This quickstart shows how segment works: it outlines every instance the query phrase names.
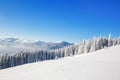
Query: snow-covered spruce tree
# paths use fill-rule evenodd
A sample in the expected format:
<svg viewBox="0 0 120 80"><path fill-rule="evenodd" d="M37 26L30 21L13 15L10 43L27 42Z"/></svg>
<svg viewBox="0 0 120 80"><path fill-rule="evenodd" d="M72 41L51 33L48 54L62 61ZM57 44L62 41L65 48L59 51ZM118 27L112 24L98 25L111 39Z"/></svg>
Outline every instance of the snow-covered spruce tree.
<svg viewBox="0 0 120 80"><path fill-rule="evenodd" d="M120 37L118 37L117 40L117 45L119 45L120 43Z"/></svg>
<svg viewBox="0 0 120 80"><path fill-rule="evenodd" d="M80 54L84 53L84 43L80 43L78 46L78 54Z"/></svg>
<svg viewBox="0 0 120 80"><path fill-rule="evenodd" d="M108 41L108 47L109 47L113 45L113 41L111 37L111 34L109 34Z"/></svg>
<svg viewBox="0 0 120 80"><path fill-rule="evenodd" d="M0 55L0 69L2 69L15 66L24 64L29 63L41 61L46 60L56 59L68 56L72 56L74 55L87 53L95 51L101 49L105 47L109 47L115 45L113 46L118 45L120 44L120 38L112 39L110 35L108 38L101 37L93 38L92 40L84 41L78 44L69 46L63 48L52 50L42 50L30 51L26 52L22 51L13 55L3 54L5 55Z"/></svg>
<svg viewBox="0 0 120 80"><path fill-rule="evenodd" d="M91 40L89 41L85 41L84 48L84 53L86 53L90 52L91 46Z"/></svg>

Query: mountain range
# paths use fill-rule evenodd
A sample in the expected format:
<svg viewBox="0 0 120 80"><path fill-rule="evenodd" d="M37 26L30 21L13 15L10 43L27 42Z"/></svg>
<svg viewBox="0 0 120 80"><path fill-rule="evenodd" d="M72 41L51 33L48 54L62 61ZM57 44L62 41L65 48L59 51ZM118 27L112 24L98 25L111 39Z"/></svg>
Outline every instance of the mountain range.
<svg viewBox="0 0 120 80"><path fill-rule="evenodd" d="M55 42L47 42L39 41L29 40L17 38L3 38L5 39L0 39L0 54L4 54L7 53L12 54L22 51L29 51L42 50L40 49L45 50L50 50L62 48L66 46L73 45L73 43L65 42L67 41Z"/></svg>

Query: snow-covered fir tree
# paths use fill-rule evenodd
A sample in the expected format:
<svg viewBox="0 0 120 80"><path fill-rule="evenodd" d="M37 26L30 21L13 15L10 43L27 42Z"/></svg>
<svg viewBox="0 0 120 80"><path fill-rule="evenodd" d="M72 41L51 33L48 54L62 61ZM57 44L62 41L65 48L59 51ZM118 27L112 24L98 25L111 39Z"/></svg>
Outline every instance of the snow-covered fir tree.
<svg viewBox="0 0 120 80"><path fill-rule="evenodd" d="M1 53L0 58L0 69L2 69L15 66L24 64L29 63L41 61L46 60L56 59L64 57L69 56L77 55L91 52L108 47L118 45L120 44L120 37L116 38L117 39L112 39L112 38L110 34L108 38L100 37L96 37L95 39L95 37L91 40L84 41L78 44L69 46L63 48L52 50L38 50L30 52L29 51L27 52L22 51L13 55L7 55L9 54L2 55Z"/></svg>

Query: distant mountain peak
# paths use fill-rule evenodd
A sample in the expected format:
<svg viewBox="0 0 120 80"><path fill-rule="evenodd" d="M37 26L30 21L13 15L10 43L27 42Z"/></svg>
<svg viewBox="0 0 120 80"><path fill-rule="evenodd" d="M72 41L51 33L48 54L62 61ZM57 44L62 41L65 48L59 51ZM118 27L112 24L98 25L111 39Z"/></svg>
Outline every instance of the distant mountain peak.
<svg viewBox="0 0 120 80"><path fill-rule="evenodd" d="M0 39L0 46L1 46L0 50L0 54L3 53L1 54L8 53L14 53L18 52L22 50L24 51L37 50L37 49L40 50L38 49L48 50L62 48L66 46L72 45L73 44L66 41L56 42L58 43L54 42L45 42L41 41L37 40L39 41L31 40L24 39L18 38L3 38L5 39Z"/></svg>
<svg viewBox="0 0 120 80"><path fill-rule="evenodd" d="M19 38L5 38L1 40L3 40L9 42L17 42L15 41L19 40Z"/></svg>

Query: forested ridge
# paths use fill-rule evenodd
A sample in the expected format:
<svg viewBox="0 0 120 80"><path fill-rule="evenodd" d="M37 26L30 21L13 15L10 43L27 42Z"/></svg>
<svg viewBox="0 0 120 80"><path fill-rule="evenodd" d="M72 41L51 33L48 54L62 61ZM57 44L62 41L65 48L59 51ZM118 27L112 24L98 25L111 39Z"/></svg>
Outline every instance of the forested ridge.
<svg viewBox="0 0 120 80"><path fill-rule="evenodd" d="M68 56L78 55L87 53L96 51L97 50L105 48L112 46L119 45L120 43L120 39L119 37L114 39L109 36L108 38L102 37L97 37L90 40L87 40L82 42L75 45L68 46L63 48L52 50L43 50L31 51L33 52L29 51L26 52L22 51L20 52L12 55L8 54L1 54L0 57L0 69L8 68L11 67L24 64L29 63L41 61L47 60L56 59Z"/></svg>

